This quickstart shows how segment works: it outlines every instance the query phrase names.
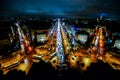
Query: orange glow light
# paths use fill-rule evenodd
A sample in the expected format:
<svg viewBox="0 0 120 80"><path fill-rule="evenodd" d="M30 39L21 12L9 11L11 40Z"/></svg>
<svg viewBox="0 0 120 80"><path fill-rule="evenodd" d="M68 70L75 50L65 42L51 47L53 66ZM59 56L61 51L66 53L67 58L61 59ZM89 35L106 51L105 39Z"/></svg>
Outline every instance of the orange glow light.
<svg viewBox="0 0 120 80"><path fill-rule="evenodd" d="M28 47L28 50L31 51L32 51L32 47Z"/></svg>

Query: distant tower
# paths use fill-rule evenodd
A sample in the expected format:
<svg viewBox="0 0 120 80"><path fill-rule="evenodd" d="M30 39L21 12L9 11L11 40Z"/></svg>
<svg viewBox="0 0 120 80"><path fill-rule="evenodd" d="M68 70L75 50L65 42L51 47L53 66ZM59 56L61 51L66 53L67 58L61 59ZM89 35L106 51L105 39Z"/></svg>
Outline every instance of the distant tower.
<svg viewBox="0 0 120 80"><path fill-rule="evenodd" d="M96 19L98 23L100 22L98 17L97 19Z"/></svg>
<svg viewBox="0 0 120 80"><path fill-rule="evenodd" d="M100 20L104 19L103 18L102 14L101 16L100 14Z"/></svg>
<svg viewBox="0 0 120 80"><path fill-rule="evenodd" d="M10 27L12 32L13 38L15 35L15 34L12 26Z"/></svg>

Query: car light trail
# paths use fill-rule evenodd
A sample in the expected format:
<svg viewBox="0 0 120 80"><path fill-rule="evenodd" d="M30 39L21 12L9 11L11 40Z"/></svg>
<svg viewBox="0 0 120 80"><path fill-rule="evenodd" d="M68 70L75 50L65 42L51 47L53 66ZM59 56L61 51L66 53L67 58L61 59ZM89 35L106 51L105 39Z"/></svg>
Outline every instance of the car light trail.
<svg viewBox="0 0 120 80"><path fill-rule="evenodd" d="M60 25L60 19L58 19L57 32L57 41L56 46L57 44L56 51L59 58L60 63L63 63L64 61L64 51L62 43L61 31L60 30L61 26Z"/></svg>

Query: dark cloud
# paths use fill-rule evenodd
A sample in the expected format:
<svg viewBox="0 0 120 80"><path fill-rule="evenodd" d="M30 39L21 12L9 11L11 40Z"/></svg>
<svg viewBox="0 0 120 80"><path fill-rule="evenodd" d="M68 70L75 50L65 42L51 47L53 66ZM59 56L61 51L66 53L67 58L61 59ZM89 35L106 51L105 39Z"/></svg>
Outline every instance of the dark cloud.
<svg viewBox="0 0 120 80"><path fill-rule="evenodd" d="M21 13L28 14L41 14L58 15L76 15L87 16L91 16L95 15L96 16L103 13L110 16L111 15L116 17L120 17L119 15L120 13L120 9L119 11L120 4L119 6L120 1L118 0L0 0L0 13L3 14L8 14L12 15L17 14L23 14Z"/></svg>

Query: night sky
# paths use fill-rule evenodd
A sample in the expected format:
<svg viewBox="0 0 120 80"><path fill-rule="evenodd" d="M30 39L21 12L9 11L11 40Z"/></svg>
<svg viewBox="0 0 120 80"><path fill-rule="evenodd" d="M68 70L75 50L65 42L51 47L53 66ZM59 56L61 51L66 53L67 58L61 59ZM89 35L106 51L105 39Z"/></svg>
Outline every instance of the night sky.
<svg viewBox="0 0 120 80"><path fill-rule="evenodd" d="M99 15L105 16L109 18L120 18L120 8L119 10L120 4L120 0L0 0L0 15L16 15L20 14L21 15L26 14L30 15L28 14L37 15L66 15L79 16L88 17L92 17L101 16Z"/></svg>

